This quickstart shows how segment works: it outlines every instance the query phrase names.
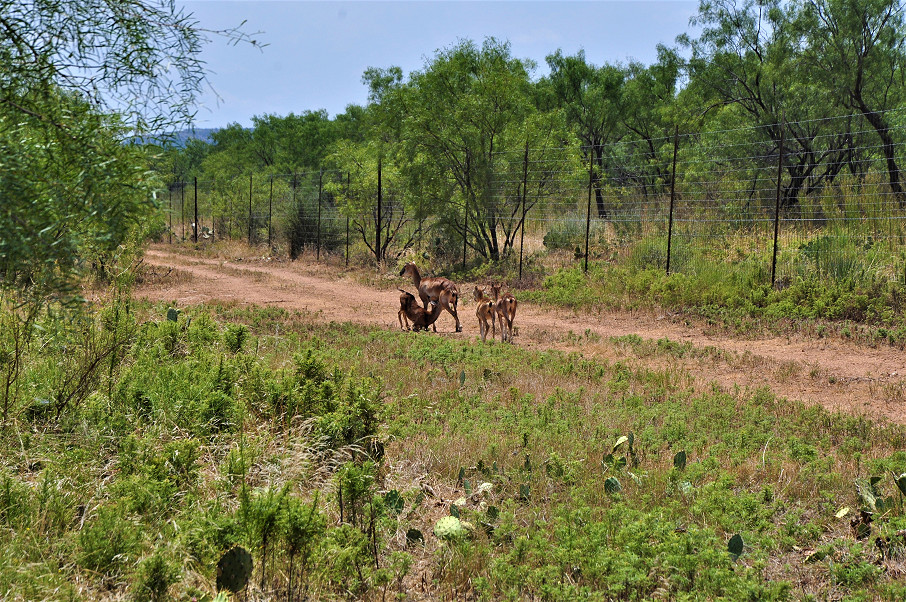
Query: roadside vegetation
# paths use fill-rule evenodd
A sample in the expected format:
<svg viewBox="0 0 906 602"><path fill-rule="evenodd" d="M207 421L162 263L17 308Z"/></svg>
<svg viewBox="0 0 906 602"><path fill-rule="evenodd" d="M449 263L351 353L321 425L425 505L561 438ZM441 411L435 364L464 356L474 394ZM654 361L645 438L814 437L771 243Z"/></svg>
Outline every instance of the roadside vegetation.
<svg viewBox="0 0 906 602"><path fill-rule="evenodd" d="M0 587L8 599L212 599L220 557L236 545L250 551L255 566L245 592L249 599L390 599L416 589L436 598L499 599L803 598L902 599L906 522L903 506L906 429L778 399L768 390L724 390L675 369L655 370L588 360L580 356L338 324L320 325L310 316L275 310L214 306L175 310L120 300L75 323L41 318L34 343L21 355L17 394L7 400L8 422L0 443ZM682 353L682 347L664 340L644 353ZM11 367L9 331L3 331L4 371ZM616 341L642 350L644 340Z"/></svg>

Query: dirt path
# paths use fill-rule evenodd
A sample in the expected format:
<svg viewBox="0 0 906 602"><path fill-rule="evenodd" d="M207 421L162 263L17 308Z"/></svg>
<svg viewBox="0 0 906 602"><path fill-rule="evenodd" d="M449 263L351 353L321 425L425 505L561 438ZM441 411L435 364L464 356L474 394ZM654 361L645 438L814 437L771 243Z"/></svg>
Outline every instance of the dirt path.
<svg viewBox="0 0 906 602"><path fill-rule="evenodd" d="M517 344L524 347L580 352L587 357L626 361L654 368L672 367L689 371L702 386L716 382L721 388L766 386L779 395L809 403L818 403L830 409L882 418L906 424L906 354L889 347L870 348L839 340L776 337L747 340L711 334L697 326L687 327L651 313L602 312L587 314L520 303L516 323L518 327ZM153 300L163 300L186 306L214 300L309 311L326 321L347 321L396 329L400 279L388 275L386 288L367 287L348 278L337 279L324 264L218 260L175 251L163 246L154 246L147 253L143 262L156 268L162 276L139 287L135 294ZM609 338L635 334L649 340L669 339L679 343L691 343L698 352L678 358L665 354L639 352L630 345L615 345ZM453 318L444 312L437 322L439 335L475 339L479 334L472 301L463 299L459 311L464 333L453 333ZM473 286L468 283L459 283L464 299ZM403 287L415 291L410 282Z"/></svg>

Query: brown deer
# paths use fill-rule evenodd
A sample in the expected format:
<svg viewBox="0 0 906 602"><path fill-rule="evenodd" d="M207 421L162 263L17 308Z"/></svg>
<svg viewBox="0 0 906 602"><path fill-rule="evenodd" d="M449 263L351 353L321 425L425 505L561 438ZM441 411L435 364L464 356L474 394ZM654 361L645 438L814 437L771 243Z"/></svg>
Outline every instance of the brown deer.
<svg viewBox="0 0 906 602"><path fill-rule="evenodd" d="M413 262L408 262L400 272L400 276L406 276L410 277L418 291L418 295L427 310L428 301L434 301L451 314L455 320L455 332L461 332L462 328L457 311L459 293L457 285L448 279L441 277L422 278L418 269ZM436 333L436 325L432 324L432 328Z"/></svg>
<svg viewBox="0 0 906 602"><path fill-rule="evenodd" d="M476 315L478 319L481 339L484 343L489 328L488 321L492 330L492 341L496 336L496 326L494 301L484 296L482 289L476 286L473 292L473 297L477 303L476 311Z"/></svg>
<svg viewBox="0 0 906 602"><path fill-rule="evenodd" d="M517 301L512 294L507 293L501 297L500 293L501 285L498 283L491 286L491 291L495 304L495 308L501 328L501 340L512 342L513 332L513 322L516 315L517 305Z"/></svg>
<svg viewBox="0 0 906 602"><path fill-rule="evenodd" d="M398 311L398 318L401 330L409 331L410 327L407 313L415 302L415 297L410 293L398 288L401 293L400 298L400 308Z"/></svg>
<svg viewBox="0 0 906 602"><path fill-rule="evenodd" d="M420 307L416 301L415 296L401 289L397 289L402 293L400 298L401 306L397 316L400 317L402 328L402 320L408 318L412 323L412 331L427 330L428 326L432 326L441 313L441 304L434 301L429 301L427 309ZM448 293L442 292L442 297L449 297Z"/></svg>

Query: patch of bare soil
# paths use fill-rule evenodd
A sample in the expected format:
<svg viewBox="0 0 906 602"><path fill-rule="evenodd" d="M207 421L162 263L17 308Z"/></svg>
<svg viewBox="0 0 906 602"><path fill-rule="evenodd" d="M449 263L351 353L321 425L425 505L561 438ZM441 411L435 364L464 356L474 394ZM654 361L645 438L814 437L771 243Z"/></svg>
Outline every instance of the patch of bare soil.
<svg viewBox="0 0 906 602"><path fill-rule="evenodd" d="M796 336L743 339L712 332L702 326L681 324L662 314L612 311L582 313L521 302L518 307L516 344L527 348L550 349L581 353L585 357L627 362L659 369L670 367L689 372L703 386L714 384L727 389L767 387L780 396L844 412L906 423L906 355L890 347L873 348L838 339L816 339ZM186 306L216 301L279 307L311 313L328 322L351 322L398 329L399 287L414 291L413 285L392 274L385 275L386 287L365 286L323 264L300 260L294 263L257 260L226 260L209 258L158 244L147 251L143 262L160 274L137 287L136 296ZM649 340L669 339L708 352L677 358L662 354L638 354L631 345L616 345L608 338L633 335ZM444 312L437 323L439 335L477 340L478 327L471 298L472 283L460 283L461 298L459 312L464 331L455 334L453 317Z"/></svg>

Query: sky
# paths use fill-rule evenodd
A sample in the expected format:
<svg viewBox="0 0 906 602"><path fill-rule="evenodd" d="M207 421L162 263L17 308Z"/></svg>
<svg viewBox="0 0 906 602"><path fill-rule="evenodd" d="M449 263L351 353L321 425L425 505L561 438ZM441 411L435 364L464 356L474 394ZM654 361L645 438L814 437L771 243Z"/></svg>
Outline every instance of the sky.
<svg viewBox="0 0 906 602"><path fill-rule="evenodd" d="M436 52L469 38L480 45L488 36L511 42L512 56L536 62L535 79L548 74L545 57L560 49L567 56L584 49L587 61L596 65L635 62L650 64L656 60L658 43L674 47L677 35L696 32L688 22L697 12L698 0L528 1L524 0L394 1L321 2L294 0L182 0L178 3L194 16L204 30L219 30L240 25L264 46L262 50L247 44L229 44L224 38L213 35L201 54L208 70L209 88L201 97L194 127L214 128L236 123L250 127L252 116L297 114L325 109L332 118L352 104L366 105L368 91L361 78L367 68L401 67L405 75L423 68Z"/></svg>

